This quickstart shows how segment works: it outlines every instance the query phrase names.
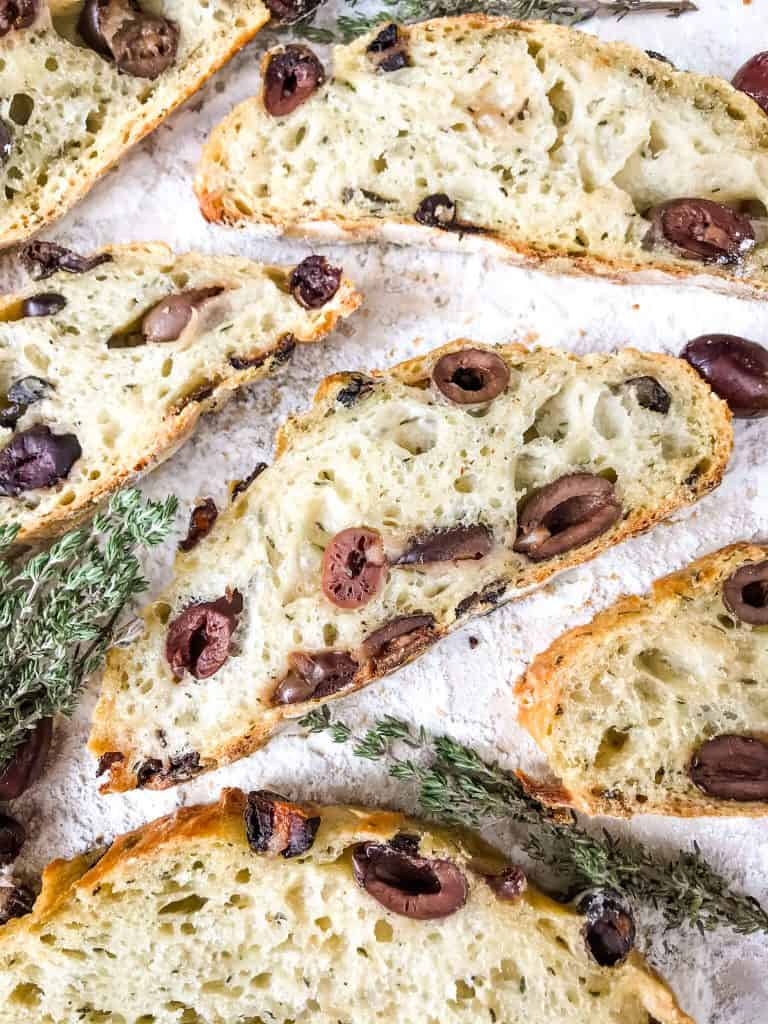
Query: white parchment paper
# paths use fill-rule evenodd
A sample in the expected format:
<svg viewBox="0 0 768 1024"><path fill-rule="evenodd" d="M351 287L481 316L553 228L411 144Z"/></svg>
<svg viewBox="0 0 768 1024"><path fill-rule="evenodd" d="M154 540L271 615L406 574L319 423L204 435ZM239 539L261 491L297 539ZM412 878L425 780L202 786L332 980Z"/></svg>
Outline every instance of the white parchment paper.
<svg viewBox="0 0 768 1024"><path fill-rule="evenodd" d="M147 493L158 497L174 491L181 501L176 537L146 566L156 588L167 578L175 542L183 534L193 500L210 494L223 506L228 481L246 474L259 459L269 460L275 428L288 412L306 407L321 376L337 370L380 367L462 335L491 342L513 340L559 346L577 352L604 351L625 345L677 354L687 339L708 332L734 332L768 345L768 306L676 286L632 287L555 277L499 265L492 260L369 246L321 249L342 265L366 297L364 307L323 345L300 349L283 374L238 395L224 411L205 420L192 441L144 483ZM466 627L405 669L333 708L358 730L388 712L470 743L510 767L542 768L540 754L516 722L512 684L530 658L564 630L586 620L624 592L643 592L652 580L719 546L740 539L768 539L768 421L736 424L736 450L722 486L691 511L563 576L533 596ZM58 725L49 772L12 810L27 826L31 837L16 871L32 877L52 858L71 855L184 804L215 799L222 786L269 787L295 797L389 805L413 809L412 793L387 779L381 766L361 761L323 738L284 734L255 756L169 792L100 797L93 762L84 749L98 682L94 680L74 720ZM266 33L237 56L207 87L130 155L48 236L84 251L112 242L160 238L179 250L235 253L291 264L309 249L296 242L258 242L247 233L209 227L199 214L190 184L204 139L234 104L258 91L258 58L270 38ZM643 920L642 945L699 1024L766 1024L768 1020L768 937L740 937L725 929L703 937L692 931L666 932L652 914ZM730 78L749 55L768 46L768 0L698 0L700 12L678 20L658 16L589 21L584 29L664 53L678 65ZM664 853L697 842L711 862L736 884L768 904L768 822L741 820L682 822L649 817L614 829L641 837Z"/></svg>

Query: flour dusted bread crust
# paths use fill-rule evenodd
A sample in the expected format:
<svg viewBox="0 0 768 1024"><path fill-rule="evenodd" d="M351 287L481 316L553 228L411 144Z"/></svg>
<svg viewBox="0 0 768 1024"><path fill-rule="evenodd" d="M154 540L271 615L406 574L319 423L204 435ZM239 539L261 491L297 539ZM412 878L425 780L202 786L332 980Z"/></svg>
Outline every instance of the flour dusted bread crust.
<svg viewBox="0 0 768 1024"><path fill-rule="evenodd" d="M334 296L317 309L307 309L289 291L293 268L262 265L240 258L174 254L163 244L136 244L103 250L101 262L78 274L60 270L29 286L22 294L0 298L0 524L19 524L19 541L35 541L54 534L93 511L104 496L168 456L190 435L202 413L219 406L240 386L256 380L288 360L296 343L315 341L356 308L360 297L343 277ZM193 292L200 301L176 340L145 340L141 330L147 316L167 299ZM30 471L30 451L22 452L23 441L41 430L67 440L66 460L48 477L40 456L40 475Z"/></svg>
<svg viewBox="0 0 768 1024"><path fill-rule="evenodd" d="M486 879L509 868L507 862L469 834L443 831L390 812L341 807L298 807L273 796L226 790L218 804L185 809L120 838L95 864L92 855L53 864L45 872L42 892L31 915L0 928L0 1024L141 1024L235 1024L268 1020L278 1024L371 1024L375 1021L526 1024L535 1018L537 1024L693 1024L637 951L615 967L599 966L587 948L584 917L530 887L510 900L499 899ZM445 917L418 920L387 908L356 880L353 861L362 843L381 852L391 841L463 881L463 897ZM257 838L265 841L275 821L296 825L303 840L294 851L278 840L265 852L254 851L253 805L263 810Z"/></svg>
<svg viewBox="0 0 768 1024"><path fill-rule="evenodd" d="M86 45L75 28L84 3L80 0L25 0L19 7L39 9L30 26L13 29L0 39L0 116L10 135L9 149L0 166L0 246L8 246L31 235L69 210L120 157L124 151L148 133L253 36L269 18L269 11L260 0L214 0L204 3L187 0L145 0L144 9L173 21L178 30L177 50L173 64L152 80L125 73Z"/></svg>
<svg viewBox="0 0 768 1024"><path fill-rule="evenodd" d="M566 633L536 659L518 685L521 721L541 746L560 781L559 787L540 786L542 793L588 813L624 816L645 812L685 816L708 815L758 816L768 814L768 799L737 800L714 795L694 784L690 773L703 744L725 735L768 741L768 626L743 622L724 602L724 584L742 567L766 562L768 547L738 543L697 560L682 571L657 581L648 596L627 596L589 622ZM723 764L742 786L746 765L738 763L738 751L730 749Z"/></svg>
<svg viewBox="0 0 768 1024"><path fill-rule="evenodd" d="M471 15L394 28L380 29L335 50L323 84L295 110L280 117L268 113L263 96L244 102L213 132L197 172L196 191L207 219L233 225L254 222L291 234L350 241L372 239L471 251L479 247L555 271L654 280L690 278L697 283L747 294L764 293L768 282L768 243L738 246L737 258L710 262L687 258L668 244L649 245L649 209L670 200L692 197L762 212L768 201L768 118L752 100L721 80L681 71L632 47L554 25ZM451 200L451 206L430 207L429 196Z"/></svg>
<svg viewBox="0 0 768 1024"><path fill-rule="evenodd" d="M110 653L89 747L111 770L106 790L164 786L246 755L262 745L284 722L331 698L348 694L400 666L465 621L525 592L694 501L719 482L731 448L728 409L686 363L675 358L631 350L580 357L554 350L529 351L516 344L496 348L459 341L373 376L339 373L322 383L310 412L289 420L278 434L278 457L234 503L195 550L177 557L173 585L144 611L145 633L132 647ZM557 491L558 511L531 524L531 510ZM573 545L557 553L571 522Z"/></svg>

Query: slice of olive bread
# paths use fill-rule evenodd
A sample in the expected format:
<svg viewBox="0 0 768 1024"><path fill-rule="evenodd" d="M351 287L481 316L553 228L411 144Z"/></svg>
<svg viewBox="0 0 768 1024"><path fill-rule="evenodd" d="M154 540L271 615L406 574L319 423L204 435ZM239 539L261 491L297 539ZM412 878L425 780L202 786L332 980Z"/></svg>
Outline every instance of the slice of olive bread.
<svg viewBox="0 0 768 1024"><path fill-rule="evenodd" d="M359 298L350 283L321 257L309 257L296 267L273 267L234 257L176 256L163 244L137 244L108 249L86 258L51 243L33 242L26 251L26 260L39 280L19 295L0 297L0 524L18 524L20 542L51 536L89 513L106 494L168 456L185 440L203 412L221 405L237 387L256 380L289 359L296 343L315 341L356 308Z"/></svg>
<svg viewBox="0 0 768 1024"><path fill-rule="evenodd" d="M94 719L90 747L112 774L105 788L164 787L247 754L263 744L285 719L301 716L317 703L352 692L408 661L465 620L523 593L693 501L719 483L733 441L727 408L687 364L673 357L629 351L580 357L554 350L529 351L515 344L500 348L456 342L377 375L338 374L323 382L310 412L288 421L278 435L278 458L236 500L204 540L176 560L174 583L144 613L145 633L134 645L110 655Z"/></svg>
<svg viewBox="0 0 768 1024"><path fill-rule="evenodd" d="M341 807L300 807L267 792L227 790L217 805L187 808L116 840L100 860L88 855L49 866L33 913L0 928L0 1024L119 1024L241 1024L268 1021L278 1024L368 1024L385 1020L394 1024L476 1024L493 1021L509 1024L693 1024L632 945L632 922L613 900L589 899L585 915L551 900L526 883L525 875L473 836L426 826L396 813ZM619 949L605 949L607 932L619 940Z"/></svg>
<svg viewBox="0 0 768 1024"><path fill-rule="evenodd" d="M542 794L591 814L626 816L638 813L755 816L768 814L768 546L737 544L701 558L682 571L656 582L649 596L627 596L585 625L567 632L535 660L517 686L521 702L520 719L545 752L563 787L542 786Z"/></svg>
<svg viewBox="0 0 768 1024"><path fill-rule="evenodd" d="M768 288L768 241L759 219L768 204L768 117L752 99L721 80L681 71L637 49L557 26L474 14L404 26L388 25L333 51L333 67L326 70L307 47L282 47L265 56L263 95L241 104L215 131L204 152L195 186L207 219L232 224L254 221L289 233L344 240L372 238L468 250L490 246L498 253L557 271L658 280L704 276L709 286L753 294Z"/></svg>
<svg viewBox="0 0 768 1024"><path fill-rule="evenodd" d="M0 247L26 238L74 206L125 150L149 132L259 30L270 16L262 0L150 0L49 0L0 0L0 211Z"/></svg>

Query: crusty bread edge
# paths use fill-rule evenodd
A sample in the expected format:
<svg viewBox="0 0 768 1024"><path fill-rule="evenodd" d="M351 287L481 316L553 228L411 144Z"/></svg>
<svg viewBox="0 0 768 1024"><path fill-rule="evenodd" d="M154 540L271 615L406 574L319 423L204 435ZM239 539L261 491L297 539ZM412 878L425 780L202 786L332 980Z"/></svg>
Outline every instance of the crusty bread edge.
<svg viewBox="0 0 768 1024"><path fill-rule="evenodd" d="M230 226L255 226L264 235L278 234L314 239L326 243L385 242L397 245L418 245L451 252L475 252L503 258L506 262L558 274L602 277L617 283L641 284L680 283L704 287L742 298L763 299L768 291L768 281L738 277L714 265L691 261L690 268L660 259L653 264L640 263L633 260L542 251L532 245L509 240L492 231L465 234L422 225L412 218L358 218L351 220L321 210L311 219L282 220L279 216L251 216L226 205L222 193L208 188L206 184L206 169L211 163L208 155L218 147L219 136L226 136L230 122L236 119L240 108L263 100L262 96L244 101L215 127L203 150L195 176L194 187L203 216L210 222ZM642 50L621 42L606 43L587 33L539 21L528 22L481 14L470 14L433 20L435 24L449 24L468 29L499 27L548 37L578 39L579 46L590 52L599 65L606 63L606 50L623 57L649 74L659 75L659 62ZM768 122L762 110L753 99L720 78L665 67L664 72L671 77L683 75L706 84L739 110L755 136L768 133ZM262 72L270 58L268 52L262 60Z"/></svg>
<svg viewBox="0 0 768 1024"><path fill-rule="evenodd" d="M22 528L16 538L17 544L37 544L55 537L91 517L105 498L121 487L132 483L172 456L192 434L201 416L223 407L236 391L269 375L280 362L279 338L272 349L261 353L263 360L260 365L233 372L231 366L227 365L228 377L217 384L208 397L190 401L174 418L169 413L167 426L158 434L154 444L132 468L95 483L69 505L55 509L45 516L34 526ZM310 334L294 340L303 345L318 341L332 331L339 320L351 315L361 304L362 298L350 280L343 275L339 290ZM167 255L168 260L176 258L171 249L162 242L108 246L98 250L118 257L122 254L137 256L152 249L152 255ZM32 286L19 293L0 297L0 318L4 311L17 305L25 298L39 291L39 287ZM196 253L185 253L186 262L205 267L217 257ZM256 267L271 269L271 265L248 260Z"/></svg>
<svg viewBox="0 0 768 1024"><path fill-rule="evenodd" d="M628 614L633 616L633 627L642 628L644 616L657 612L661 604L678 602L687 597L694 597L703 589L716 586L735 570L734 562L744 563L768 558L768 547L750 543L735 543L699 558L681 570L655 581L647 594L625 596L593 618L589 623L574 628L563 634L535 659L516 683L515 692L519 702L518 719L546 754L548 725L554 718L564 693L571 660L587 645L592 645L609 636ZM622 807L615 801L604 800L594 795L588 788L576 789L564 784L542 782L522 775L527 787L545 802L558 805L567 804L586 814L630 818L633 813L654 814L683 817L712 816L762 817L768 814L768 802L726 802L712 799L703 793L694 799L674 796L663 802L654 801Z"/></svg>
<svg viewBox="0 0 768 1024"><path fill-rule="evenodd" d="M720 483L732 448L733 438L730 410L685 361L663 354L640 353L633 349L626 350L669 366L686 375L710 405L715 423L716 442L711 465L689 488L679 487L652 513L638 511L609 531L587 544L551 561L532 566L533 580L525 589L502 597L492 604L480 600L474 608L435 634L431 642L416 650L408 660L413 660L435 643L467 622L503 604L520 598L550 579L589 560L634 535L644 532L682 507L693 503ZM290 705L274 707L272 716L233 741L223 744L211 754L211 763L203 764L203 771L212 770L250 755L264 745L285 720L303 716L310 710L330 701L346 697L390 673L372 672L355 684L327 698L305 702L293 709ZM109 752L121 752L125 759L112 765L107 779L101 788L101 793L122 792L136 788L135 759L137 751L120 750L120 744L110 731L116 692L103 689L93 715L89 750L98 758ZM418 384L428 376L425 364L468 344L504 352L507 356L525 355L529 349L516 343L496 347L473 342L468 339L458 339L439 348L373 375L389 376L406 385ZM298 416L290 417L278 431L276 439L276 458L289 447L291 434L298 424L311 426L315 417L322 416L325 401L355 375L334 373L319 384L311 408ZM177 783L159 775L146 788L168 788ZM120 656L119 650L108 655L106 675L113 659ZM566 353L571 361L579 363L580 357ZM234 514L236 501L225 514Z"/></svg>

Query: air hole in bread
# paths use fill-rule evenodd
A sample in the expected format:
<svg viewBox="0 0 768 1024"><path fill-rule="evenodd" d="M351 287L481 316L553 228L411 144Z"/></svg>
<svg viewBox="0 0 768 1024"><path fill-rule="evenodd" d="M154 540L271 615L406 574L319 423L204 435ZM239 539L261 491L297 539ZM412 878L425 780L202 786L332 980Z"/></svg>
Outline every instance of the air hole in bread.
<svg viewBox="0 0 768 1024"><path fill-rule="evenodd" d="M32 97L24 93L16 93L13 97L10 104L8 113L11 120L18 125L23 126L27 125L34 111L34 101Z"/></svg>

